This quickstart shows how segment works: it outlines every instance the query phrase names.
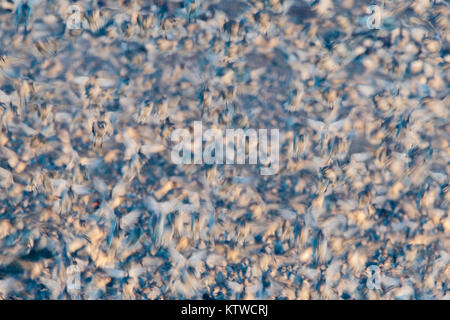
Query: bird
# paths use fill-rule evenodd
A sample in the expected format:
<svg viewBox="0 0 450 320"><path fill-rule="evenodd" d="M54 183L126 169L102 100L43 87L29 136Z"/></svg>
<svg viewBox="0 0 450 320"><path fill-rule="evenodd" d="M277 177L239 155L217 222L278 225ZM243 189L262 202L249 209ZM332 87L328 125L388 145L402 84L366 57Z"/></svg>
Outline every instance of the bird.
<svg viewBox="0 0 450 320"><path fill-rule="evenodd" d="M310 141L309 140L309 134L294 133L294 138L292 146L292 154L294 159L304 159L304 158L308 153Z"/></svg>
<svg viewBox="0 0 450 320"><path fill-rule="evenodd" d="M31 8L29 5L27 0L23 0L17 5L16 14L16 19L15 19L17 30L18 31L20 26L23 25L24 27L24 35L26 35L28 31L29 21L31 14Z"/></svg>
<svg viewBox="0 0 450 320"><path fill-rule="evenodd" d="M194 20L195 21L196 21L198 14L200 5L199 4L200 0L184 0L184 7L186 8L187 14L187 19L189 24L191 23L191 19L193 16Z"/></svg>
<svg viewBox="0 0 450 320"><path fill-rule="evenodd" d="M139 112L137 116L137 119L139 124L143 124L148 123L150 119L150 116L153 112L154 104L150 99L146 99L142 101L139 108Z"/></svg>
<svg viewBox="0 0 450 320"><path fill-rule="evenodd" d="M307 124L316 131L320 138L320 142L318 147L319 147L322 153L329 154L334 145L335 137L338 136L342 136L343 134L341 131L344 126L346 122L346 119L343 119L329 123L328 121L324 122L311 119L307 119Z"/></svg>
<svg viewBox="0 0 450 320"><path fill-rule="evenodd" d="M106 113L102 116L101 116L99 120L93 120L95 119L90 120L91 124L90 126L91 128L91 132L93 144L94 148L101 148L103 145L104 140L106 136L110 136L113 132L112 126L107 113Z"/></svg>
<svg viewBox="0 0 450 320"><path fill-rule="evenodd" d="M0 187L4 188L2 189L7 189L13 185L14 183L14 181L12 173L7 169L0 167Z"/></svg>
<svg viewBox="0 0 450 320"><path fill-rule="evenodd" d="M206 84L204 84L201 89L199 95L199 106L201 109L201 114L203 115L210 107L212 103L213 99L213 97L209 88Z"/></svg>
<svg viewBox="0 0 450 320"><path fill-rule="evenodd" d="M290 91L288 99L285 103L284 106L287 111L294 112L301 110L304 106L302 101L303 99L304 94L304 90L300 85L299 88L296 88Z"/></svg>

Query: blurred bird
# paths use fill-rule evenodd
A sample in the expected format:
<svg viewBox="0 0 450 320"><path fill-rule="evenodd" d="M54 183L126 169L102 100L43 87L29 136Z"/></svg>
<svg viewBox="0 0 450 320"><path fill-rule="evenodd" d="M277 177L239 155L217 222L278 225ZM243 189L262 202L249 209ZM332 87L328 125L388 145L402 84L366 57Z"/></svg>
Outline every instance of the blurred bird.
<svg viewBox="0 0 450 320"><path fill-rule="evenodd" d="M295 112L300 110L304 107L303 106L302 100L304 95L304 91L303 87L299 87L294 89L290 91L288 100L286 101L284 105L285 109L291 112Z"/></svg>
<svg viewBox="0 0 450 320"><path fill-rule="evenodd" d="M112 125L111 124L108 116L106 114L100 118L102 119L100 120L91 120L91 131L93 142L94 148L100 148L102 147L105 136L110 135L113 133Z"/></svg>
<svg viewBox="0 0 450 320"><path fill-rule="evenodd" d="M148 123L149 117L152 114L154 106L153 102L149 99L145 99L140 105L139 112L137 116L138 123L141 124Z"/></svg>
<svg viewBox="0 0 450 320"><path fill-rule="evenodd" d="M326 103L330 109L334 109L340 102L340 98L339 95L338 90L330 88L327 88L324 92L324 99Z"/></svg>
<svg viewBox="0 0 450 320"><path fill-rule="evenodd" d="M57 53L59 43L54 39L46 39L44 40L38 40L33 43L34 44L34 48L38 54L46 58L53 56Z"/></svg>
<svg viewBox="0 0 450 320"><path fill-rule="evenodd" d="M7 130L8 129L8 125L12 119L13 115L12 116L11 103L10 101L9 105L3 102L0 102L0 130L6 129Z"/></svg>
<svg viewBox="0 0 450 320"><path fill-rule="evenodd" d="M243 25L245 21L246 20L241 20L241 22L238 22L234 20L228 20L223 26L223 31L228 34L229 38L229 41L236 38L237 37L242 33L243 29Z"/></svg>
<svg viewBox="0 0 450 320"><path fill-rule="evenodd" d="M13 176L11 172L8 170L1 167L0 168L0 187L7 189L12 185L14 184Z"/></svg>
<svg viewBox="0 0 450 320"><path fill-rule="evenodd" d="M175 126L173 122L171 121L169 117L168 117L164 119L164 120L156 130L156 134L158 134L163 141L168 141L170 138L172 133L175 128Z"/></svg>
<svg viewBox="0 0 450 320"><path fill-rule="evenodd" d="M191 18L194 18L195 23L198 15L199 8L199 4L200 0L184 0L184 7L186 8L188 19L187 18L189 25L191 22Z"/></svg>
<svg viewBox="0 0 450 320"><path fill-rule="evenodd" d="M334 145L335 137L342 135L341 131L347 119L342 119L331 123L313 120L311 119L307 119L307 123L319 134L320 138L320 142L319 147L322 153L330 154L331 149Z"/></svg>
<svg viewBox="0 0 450 320"><path fill-rule="evenodd" d="M309 135L307 134L300 134L294 133L294 138L292 146L292 154L294 159L296 160L300 159L304 159L308 153L309 145L310 144L309 139Z"/></svg>
<svg viewBox="0 0 450 320"><path fill-rule="evenodd" d="M263 34L267 35L268 32L271 24L270 23L270 16L268 12L263 10L258 12L254 15L254 18L257 23L258 23L259 29Z"/></svg>
<svg viewBox="0 0 450 320"><path fill-rule="evenodd" d="M162 123L168 118L169 114L168 115L169 109L169 103L168 99L166 95L163 95L161 98L156 101L154 105L152 117L159 122Z"/></svg>
<svg viewBox="0 0 450 320"><path fill-rule="evenodd" d="M167 34L170 30L174 28L180 24L180 20L178 18L174 17L166 17L162 19L160 23L160 29L165 39L167 39Z"/></svg>
<svg viewBox="0 0 450 320"><path fill-rule="evenodd" d="M29 5L27 0L22 0L18 5L16 11L16 20L17 32L22 24L24 27L24 33L25 35L28 31L29 19L31 15L31 8Z"/></svg>
<svg viewBox="0 0 450 320"><path fill-rule="evenodd" d="M12 53L7 51L1 50L0 53L0 70L2 75L7 79L13 81L21 76L17 72L17 67L25 67L27 64L27 60L25 55L20 54L16 53L12 54Z"/></svg>
<svg viewBox="0 0 450 320"><path fill-rule="evenodd" d="M141 35L145 36L147 35L149 31L153 28L155 24L155 20L154 16L150 13L141 13L138 15L138 19L137 22L140 29L143 34Z"/></svg>
<svg viewBox="0 0 450 320"><path fill-rule="evenodd" d="M21 111L31 100L32 96L36 93L36 89L34 83L31 79L29 79L23 78L25 79L17 80L14 82L14 86L16 90L19 97L20 106L20 110L18 108L19 116Z"/></svg>

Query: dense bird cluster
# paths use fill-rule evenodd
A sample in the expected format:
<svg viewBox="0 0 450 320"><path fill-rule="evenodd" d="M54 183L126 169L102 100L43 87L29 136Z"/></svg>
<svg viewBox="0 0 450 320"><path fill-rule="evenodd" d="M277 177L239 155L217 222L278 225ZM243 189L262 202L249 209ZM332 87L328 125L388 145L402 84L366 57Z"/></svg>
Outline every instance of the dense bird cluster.
<svg viewBox="0 0 450 320"><path fill-rule="evenodd" d="M201 0L168 1L156 0L87 1L3 0L0 7L0 295L3 299L162 299L181 298L204 299L446 299L450 298L450 218L449 214L450 134L449 109L450 50L450 7L447 1L419 0L390 1L330 0ZM171 132L176 128L191 128L195 120L210 128L278 128L280 132L280 169L276 175L260 176L258 165L175 165L171 160ZM380 29L368 29L366 9L371 3L382 7ZM379 267L379 287L367 287L370 266ZM80 288L68 287L74 266L78 272Z"/></svg>

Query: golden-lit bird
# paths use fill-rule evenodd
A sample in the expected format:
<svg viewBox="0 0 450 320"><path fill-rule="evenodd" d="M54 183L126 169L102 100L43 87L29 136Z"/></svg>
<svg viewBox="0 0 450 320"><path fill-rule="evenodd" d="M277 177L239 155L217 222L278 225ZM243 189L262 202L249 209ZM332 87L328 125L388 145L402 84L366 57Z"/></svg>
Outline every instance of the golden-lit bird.
<svg viewBox="0 0 450 320"><path fill-rule="evenodd" d="M148 123L150 115L152 114L154 106L154 104L151 100L147 99L140 104L139 111L137 118L138 122L141 124Z"/></svg>
<svg viewBox="0 0 450 320"><path fill-rule="evenodd" d="M324 92L324 100L330 109L334 109L340 102L340 95L338 90L331 88L327 88Z"/></svg>

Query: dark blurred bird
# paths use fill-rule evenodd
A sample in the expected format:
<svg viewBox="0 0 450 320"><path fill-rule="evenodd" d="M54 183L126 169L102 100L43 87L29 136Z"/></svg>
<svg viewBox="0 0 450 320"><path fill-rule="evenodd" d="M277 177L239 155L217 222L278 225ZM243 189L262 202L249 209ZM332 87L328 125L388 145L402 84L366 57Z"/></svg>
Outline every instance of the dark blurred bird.
<svg viewBox="0 0 450 320"><path fill-rule="evenodd" d="M22 0L17 7L16 12L16 23L17 31L22 24L24 27L24 33L25 35L28 31L29 19L31 15L31 8L29 5L27 0Z"/></svg>
<svg viewBox="0 0 450 320"><path fill-rule="evenodd" d="M153 27L155 23L155 19L153 15L151 14L139 14L137 22L140 29L144 36L147 35L148 31Z"/></svg>
<svg viewBox="0 0 450 320"><path fill-rule="evenodd" d="M191 19L194 18L194 21L196 21L198 14L199 8L199 4L200 0L184 0L184 6L186 9L188 17L188 21L189 25L191 23Z"/></svg>

